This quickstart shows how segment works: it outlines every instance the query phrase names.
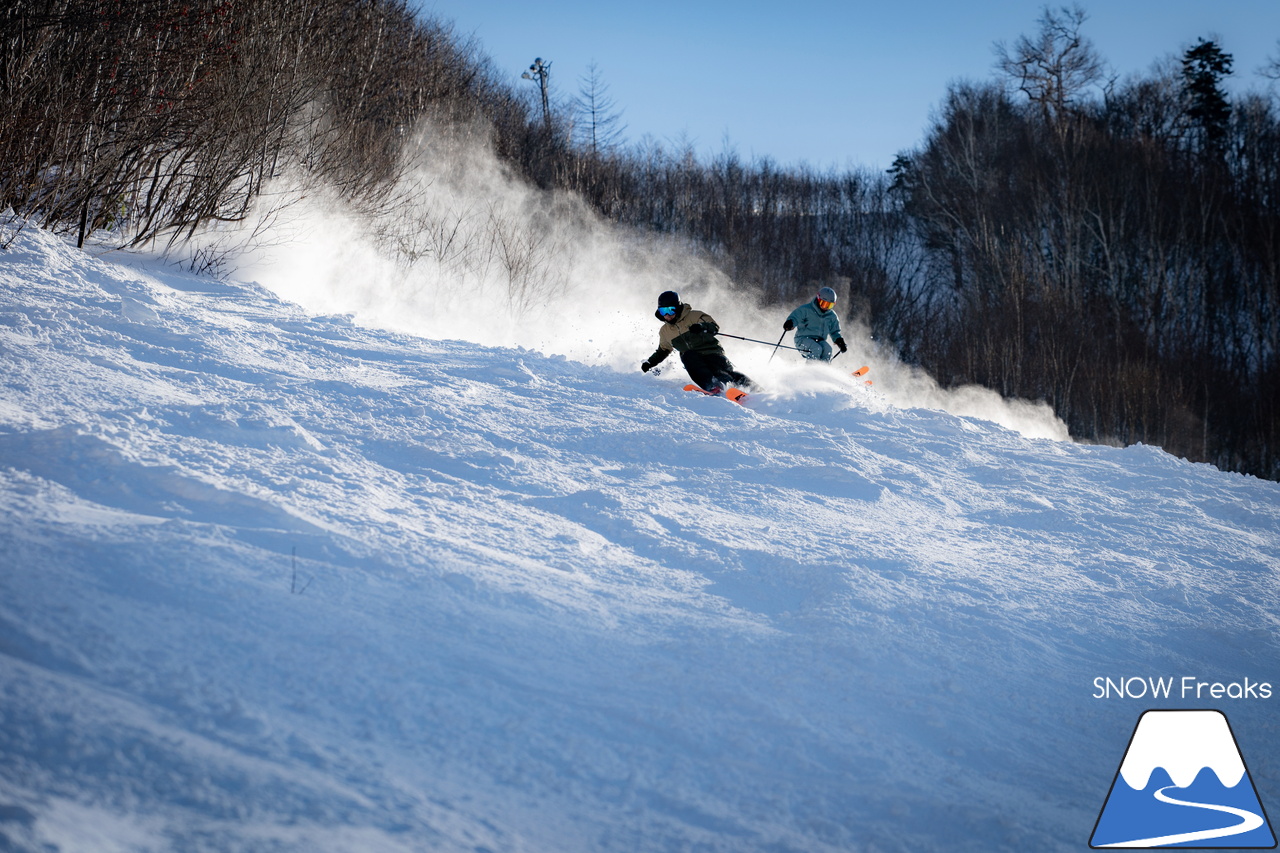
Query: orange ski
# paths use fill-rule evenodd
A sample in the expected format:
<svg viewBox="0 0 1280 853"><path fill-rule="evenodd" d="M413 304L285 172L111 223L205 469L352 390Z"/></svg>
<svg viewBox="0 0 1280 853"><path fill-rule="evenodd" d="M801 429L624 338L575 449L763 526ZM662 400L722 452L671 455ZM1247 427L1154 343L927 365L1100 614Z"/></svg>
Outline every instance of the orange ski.
<svg viewBox="0 0 1280 853"><path fill-rule="evenodd" d="M734 402L743 403L747 396L746 392L736 388L730 387L723 392L723 395ZM707 391L692 383L685 386L683 390L688 391L695 391L703 394L707 396L722 396L717 392Z"/></svg>

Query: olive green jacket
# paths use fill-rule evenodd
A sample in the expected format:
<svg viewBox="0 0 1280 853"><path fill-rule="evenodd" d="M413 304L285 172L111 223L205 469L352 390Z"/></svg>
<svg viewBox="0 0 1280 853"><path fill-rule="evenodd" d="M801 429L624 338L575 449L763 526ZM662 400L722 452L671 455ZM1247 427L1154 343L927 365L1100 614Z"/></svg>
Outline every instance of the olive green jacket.
<svg viewBox="0 0 1280 853"><path fill-rule="evenodd" d="M723 349L715 336L718 326L711 316L686 304L681 302L673 321L664 320L656 311L655 316L662 321L658 347L648 359L649 364L656 365L669 356L673 350L683 353L689 351L711 354L723 354Z"/></svg>

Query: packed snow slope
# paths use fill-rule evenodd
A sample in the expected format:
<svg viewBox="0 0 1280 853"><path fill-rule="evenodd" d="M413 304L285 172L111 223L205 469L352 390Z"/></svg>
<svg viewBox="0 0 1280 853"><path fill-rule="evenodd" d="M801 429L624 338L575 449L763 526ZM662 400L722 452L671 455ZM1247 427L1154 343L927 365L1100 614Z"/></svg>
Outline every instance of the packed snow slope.
<svg viewBox="0 0 1280 853"><path fill-rule="evenodd" d="M1140 712L1150 707L1218 708L1228 715L1263 804L1280 813L1280 742L1275 695L1096 698L1095 679L1171 678L1280 687L1280 485L1180 461L1152 447L1110 448L1028 437L987 421L892 405L835 370L798 371L743 405L684 392L677 365L658 377L522 350L377 331L336 316L313 316L262 288L91 257L29 226L0 258L0 851L492 851L1083 851Z"/></svg>

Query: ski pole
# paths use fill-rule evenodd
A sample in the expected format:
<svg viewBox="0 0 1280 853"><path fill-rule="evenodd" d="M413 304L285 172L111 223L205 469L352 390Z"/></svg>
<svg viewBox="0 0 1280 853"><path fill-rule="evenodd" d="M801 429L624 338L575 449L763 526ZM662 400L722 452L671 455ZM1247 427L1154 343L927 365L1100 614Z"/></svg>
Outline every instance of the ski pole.
<svg viewBox="0 0 1280 853"><path fill-rule="evenodd" d="M767 341L758 340L729 334L722 332L718 332L717 337L725 337L769 345ZM781 345L781 337L777 345L775 345L775 349ZM799 347L788 347L791 349L795 349L800 352Z"/></svg>
<svg viewBox="0 0 1280 853"><path fill-rule="evenodd" d="M784 328L784 332L780 335L779 339L772 352L769 361L771 362L781 344L784 337L785 337L786 331Z"/></svg>

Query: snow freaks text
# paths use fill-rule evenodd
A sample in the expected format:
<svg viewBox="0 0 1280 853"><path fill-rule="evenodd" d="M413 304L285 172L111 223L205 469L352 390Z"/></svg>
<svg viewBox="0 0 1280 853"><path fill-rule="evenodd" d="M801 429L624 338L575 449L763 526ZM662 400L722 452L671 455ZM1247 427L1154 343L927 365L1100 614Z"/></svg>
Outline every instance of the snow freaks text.
<svg viewBox="0 0 1280 853"><path fill-rule="evenodd" d="M1139 676L1115 678L1099 676L1093 680L1094 691L1092 695L1094 699L1180 699L1188 700L1255 699L1272 699L1273 690L1270 682L1259 682L1246 677L1240 681L1224 682L1204 680L1196 676L1166 677Z"/></svg>

